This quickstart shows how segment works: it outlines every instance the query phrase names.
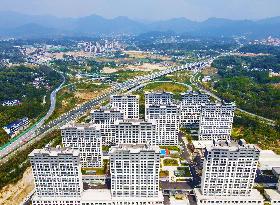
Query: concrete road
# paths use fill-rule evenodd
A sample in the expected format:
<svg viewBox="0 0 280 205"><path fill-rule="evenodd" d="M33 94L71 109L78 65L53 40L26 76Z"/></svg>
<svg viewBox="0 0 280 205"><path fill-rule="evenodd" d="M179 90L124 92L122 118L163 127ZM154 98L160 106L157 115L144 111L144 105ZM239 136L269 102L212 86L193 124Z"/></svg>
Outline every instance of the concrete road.
<svg viewBox="0 0 280 205"><path fill-rule="evenodd" d="M28 131L29 135L24 135L18 139L4 147L1 148L0 153L0 157L2 163L4 158L11 153L20 148L27 143L32 141L34 138L38 138L43 135L53 130L78 118L83 115L87 111L92 109L92 107L108 99L109 99L110 95L116 94L118 93L127 92L133 89L140 87L146 83L155 79L171 73L183 70L197 70L209 65L209 61L202 61L204 62L199 62L188 64L181 66L171 68L144 76L134 78L134 79L115 85L111 90L104 94L90 101L83 104L64 114L58 118L50 122L46 125L43 125L45 120L40 121L39 124L35 125L34 130L32 127L32 131ZM62 84L56 91L54 95L51 95L53 99L54 105L55 107L55 95L62 86ZM54 110L53 106L50 110Z"/></svg>

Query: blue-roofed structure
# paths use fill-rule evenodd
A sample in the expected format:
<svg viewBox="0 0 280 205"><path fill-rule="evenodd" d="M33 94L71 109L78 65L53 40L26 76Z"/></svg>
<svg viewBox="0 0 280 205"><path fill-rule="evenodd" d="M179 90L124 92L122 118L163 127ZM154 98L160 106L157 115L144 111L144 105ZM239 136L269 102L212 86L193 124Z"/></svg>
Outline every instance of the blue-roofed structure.
<svg viewBox="0 0 280 205"><path fill-rule="evenodd" d="M23 117L25 118L19 119L17 120L3 127L3 128L7 133L8 134L11 136L15 134L18 131L22 129L29 124L29 119L27 117Z"/></svg>

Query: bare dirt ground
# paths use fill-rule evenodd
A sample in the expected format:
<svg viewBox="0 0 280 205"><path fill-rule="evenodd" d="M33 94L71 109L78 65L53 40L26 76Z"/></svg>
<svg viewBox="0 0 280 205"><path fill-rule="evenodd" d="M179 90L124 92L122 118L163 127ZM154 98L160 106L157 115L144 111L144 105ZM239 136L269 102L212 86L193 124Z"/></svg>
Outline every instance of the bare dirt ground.
<svg viewBox="0 0 280 205"><path fill-rule="evenodd" d="M208 67L202 70L202 74L205 75L211 76L217 73L218 71L216 68L212 67Z"/></svg>
<svg viewBox="0 0 280 205"><path fill-rule="evenodd" d="M143 65L135 66L128 66L127 69L138 71L146 71L150 72L148 71L158 70L162 70L166 69L166 67L159 64L144 63Z"/></svg>
<svg viewBox="0 0 280 205"><path fill-rule="evenodd" d="M62 59L63 57L63 55L67 55L75 57L93 57L93 54L88 52L82 51L72 51L70 52L60 52L54 53L49 57L53 57L57 59Z"/></svg>
<svg viewBox="0 0 280 205"><path fill-rule="evenodd" d="M156 59L167 60L171 60L171 58L167 56L164 56L160 55L147 52L139 51L125 51L126 54L128 54L130 58L149 58Z"/></svg>
<svg viewBox="0 0 280 205"><path fill-rule="evenodd" d="M271 84L274 88L279 89L280 89L280 83L273 83L275 84Z"/></svg>
<svg viewBox="0 0 280 205"><path fill-rule="evenodd" d="M30 166L24 173L23 178L16 183L14 184L10 184L6 186L2 189L0 191L0 204L3 205L16 205L20 204L25 197L34 189L34 185L32 171Z"/></svg>
<svg viewBox="0 0 280 205"><path fill-rule="evenodd" d="M165 70L166 68L167 67L160 64L143 63L142 65L131 65L124 67L116 69L117 68L104 67L102 72L108 74L114 73L120 71L132 70L135 71L141 71L148 72L156 70Z"/></svg>
<svg viewBox="0 0 280 205"><path fill-rule="evenodd" d="M102 73L109 74L114 73L120 70L117 69L108 67L104 67L102 71Z"/></svg>
<svg viewBox="0 0 280 205"><path fill-rule="evenodd" d="M100 93L98 92L92 92L82 91L78 91L80 92L75 92L75 97L82 101L83 102L90 100L96 97L98 97L96 96Z"/></svg>

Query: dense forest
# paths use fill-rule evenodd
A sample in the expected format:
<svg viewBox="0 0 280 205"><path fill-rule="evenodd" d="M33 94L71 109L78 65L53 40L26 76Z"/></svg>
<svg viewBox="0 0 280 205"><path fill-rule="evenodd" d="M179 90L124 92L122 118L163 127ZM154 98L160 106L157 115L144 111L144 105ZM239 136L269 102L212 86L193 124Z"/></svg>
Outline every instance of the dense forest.
<svg viewBox="0 0 280 205"><path fill-rule="evenodd" d="M234 119L234 123L233 127L232 137L236 139L244 139L249 143L257 144L263 149L270 149L274 151L278 154L280 154L280 149L279 145L280 141L279 142L280 136L280 121L277 121L276 126L271 126L264 123L263 123L256 118L254 118L243 113L237 112L236 111L236 115Z"/></svg>
<svg viewBox="0 0 280 205"><path fill-rule="evenodd" d="M247 53L253 53L257 54L262 53L274 55L279 56L280 54L280 47L267 45L247 45L239 49L240 52Z"/></svg>
<svg viewBox="0 0 280 205"><path fill-rule="evenodd" d="M60 74L46 66L42 66L37 68L31 68L23 66L18 66L16 67L0 67L0 81L1 85L0 92L0 103L1 101L0 110L0 145L6 142L9 138L9 137L2 128L4 126L20 118L27 117L32 120L37 118L41 116L48 110L50 102L49 101L49 96L51 92L62 80ZM2 106L2 102L8 100L12 100L17 99L21 101L21 104L16 106ZM43 84L36 87L33 83L34 79L40 77L44 78ZM47 103L43 104L43 99L46 95L46 102Z"/></svg>
<svg viewBox="0 0 280 205"><path fill-rule="evenodd" d="M134 39L136 46L142 50L154 50L167 52L172 50L183 51L189 51L194 52L192 51L198 50L202 51L203 50L209 53L209 54L213 54L213 51L230 50L234 49L237 45L233 38L221 38L201 37L187 36L182 35L174 37L174 35L169 33L150 32L150 33L141 34Z"/></svg>
<svg viewBox="0 0 280 205"><path fill-rule="evenodd" d="M280 70L280 58L273 56L242 57L238 56L228 56L217 59L213 62L212 66L218 69L218 74L220 78L214 85L214 90L224 99L236 102L238 106L248 111L273 119L280 119L280 91L279 87L280 79L279 77L269 77L269 68L277 72Z"/></svg>

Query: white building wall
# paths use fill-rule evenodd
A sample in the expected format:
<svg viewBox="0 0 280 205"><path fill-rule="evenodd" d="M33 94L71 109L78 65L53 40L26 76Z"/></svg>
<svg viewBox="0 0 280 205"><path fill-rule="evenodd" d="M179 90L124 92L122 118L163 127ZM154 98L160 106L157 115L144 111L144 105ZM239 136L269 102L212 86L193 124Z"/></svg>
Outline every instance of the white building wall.
<svg viewBox="0 0 280 205"><path fill-rule="evenodd" d="M83 168L102 167L102 141L100 129L100 125L80 124L73 124L69 125L66 125L61 128L62 142L64 147L71 147L71 148L79 150L80 152L81 163Z"/></svg>
<svg viewBox="0 0 280 205"><path fill-rule="evenodd" d="M208 95L197 92L192 91L185 93L181 94L181 99L182 99L180 104L181 110L181 124L183 127L187 127L191 126L193 127L197 127L199 126L201 110L201 105L210 102L209 97Z"/></svg>
<svg viewBox="0 0 280 205"><path fill-rule="evenodd" d="M147 108L152 105L169 105L173 104L173 97L174 97L173 93L169 92L145 92L145 115L147 115Z"/></svg>
<svg viewBox="0 0 280 205"><path fill-rule="evenodd" d="M113 131L114 133L112 134L113 138L113 142L117 144L121 143L122 144L134 144L132 143L142 144L149 143L153 145L156 145L158 141L156 140L158 139L156 133L156 123L153 121L147 122L140 120L135 121L129 120L125 120L123 121L116 121L115 124Z"/></svg>
<svg viewBox="0 0 280 205"><path fill-rule="evenodd" d="M213 139L222 140L229 140L230 138L232 127L235 108L235 104L231 103L225 104L221 104L209 103L207 104L203 104L201 108L201 111L199 127L199 140L215 140Z"/></svg>
<svg viewBox="0 0 280 205"><path fill-rule="evenodd" d="M130 197L135 198L139 197L146 198L159 197L159 181L160 159L160 152L159 147L153 147L145 145L141 145L121 145L111 148L110 153L110 159L111 181L111 191L112 197L117 199L121 197L125 198Z"/></svg>
<svg viewBox="0 0 280 205"><path fill-rule="evenodd" d="M147 121L148 121L152 120L156 122L156 130L158 138L158 144L161 145L178 145L178 136L180 125L180 107L176 105L166 105L162 106L158 105L152 105L147 108L147 114L145 117Z"/></svg>
<svg viewBox="0 0 280 205"><path fill-rule="evenodd" d="M29 156L32 168L34 179L36 194L36 198L34 204L39 204L40 198L54 198L67 197L68 200L75 200L76 198L81 196L82 188L82 183L81 168L79 154L77 150L61 148L54 149L52 148L47 148L43 149L35 149Z"/></svg>
<svg viewBox="0 0 280 205"><path fill-rule="evenodd" d="M139 119L139 96L135 95L114 95L110 97L110 103L111 107L116 109L119 110L124 113L124 118L127 119Z"/></svg>
<svg viewBox="0 0 280 205"><path fill-rule="evenodd" d="M115 128L114 124L116 121L123 120L124 118L124 113L121 112L121 111L114 109L100 109L98 110L93 110L91 113L91 123L100 125L100 132L102 139L102 144L105 145L109 145L114 142L113 141L115 132Z"/></svg>
<svg viewBox="0 0 280 205"><path fill-rule="evenodd" d="M217 142L212 146L206 149L205 156L205 160L203 166L202 182L201 186L202 194L208 196L249 196L251 192L254 185L254 178L255 180L260 150L253 145L245 144L240 141L239 145L231 143L223 142Z"/></svg>

